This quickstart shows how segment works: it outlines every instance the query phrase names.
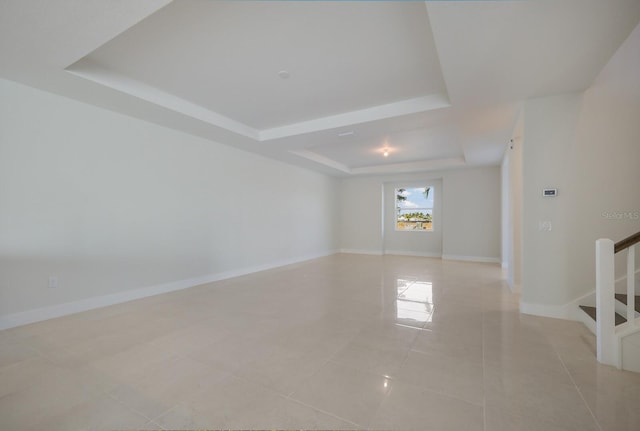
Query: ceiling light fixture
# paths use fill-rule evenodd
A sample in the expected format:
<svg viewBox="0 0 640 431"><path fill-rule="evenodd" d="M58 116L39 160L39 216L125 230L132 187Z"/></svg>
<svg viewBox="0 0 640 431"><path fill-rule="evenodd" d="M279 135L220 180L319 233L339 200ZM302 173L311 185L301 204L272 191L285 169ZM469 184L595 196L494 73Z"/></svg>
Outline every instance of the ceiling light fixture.
<svg viewBox="0 0 640 431"><path fill-rule="evenodd" d="M352 136L356 133L353 131L346 131L344 132L338 133L338 137L343 137Z"/></svg>
<svg viewBox="0 0 640 431"><path fill-rule="evenodd" d="M384 157L388 157L389 153L389 150L385 148L384 150L383 148L383 155Z"/></svg>
<svg viewBox="0 0 640 431"><path fill-rule="evenodd" d="M278 76L282 79L287 79L291 76L289 72L286 70L282 70L278 72Z"/></svg>

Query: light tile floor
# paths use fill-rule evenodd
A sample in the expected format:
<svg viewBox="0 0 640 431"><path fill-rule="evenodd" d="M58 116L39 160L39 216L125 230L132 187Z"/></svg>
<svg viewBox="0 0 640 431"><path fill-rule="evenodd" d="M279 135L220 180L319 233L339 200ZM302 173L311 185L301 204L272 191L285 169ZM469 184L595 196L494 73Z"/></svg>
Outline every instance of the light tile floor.
<svg viewBox="0 0 640 431"><path fill-rule="evenodd" d="M497 265L452 262L424 258L343 254L0 332L0 430L203 429L275 429L516 430L640 430L640 374L624 372L595 363L595 338L579 323L518 314L518 297L508 292Z"/></svg>

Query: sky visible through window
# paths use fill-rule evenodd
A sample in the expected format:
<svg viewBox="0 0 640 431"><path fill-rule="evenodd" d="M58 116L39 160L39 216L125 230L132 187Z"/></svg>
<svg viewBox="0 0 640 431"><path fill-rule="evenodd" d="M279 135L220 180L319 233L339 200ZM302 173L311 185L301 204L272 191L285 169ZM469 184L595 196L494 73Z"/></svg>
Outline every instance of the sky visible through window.
<svg viewBox="0 0 640 431"><path fill-rule="evenodd" d="M407 200L398 200L397 204L401 209L401 213L410 212L416 208L433 208L433 198L434 200L433 186L429 192L429 196L426 200L424 196L424 191L425 187L420 187L418 188L405 188L403 192L397 193L404 196Z"/></svg>
<svg viewBox="0 0 640 431"><path fill-rule="evenodd" d="M402 188L395 189L396 219L396 230L405 231L433 231L433 215L434 193L433 187L426 186L424 187Z"/></svg>

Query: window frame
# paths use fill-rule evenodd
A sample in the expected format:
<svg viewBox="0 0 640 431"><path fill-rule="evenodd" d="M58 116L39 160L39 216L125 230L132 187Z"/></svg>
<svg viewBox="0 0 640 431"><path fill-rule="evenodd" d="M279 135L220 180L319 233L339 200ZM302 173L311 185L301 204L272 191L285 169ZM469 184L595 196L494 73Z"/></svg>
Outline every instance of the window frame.
<svg viewBox="0 0 640 431"><path fill-rule="evenodd" d="M417 186L413 186L409 187L405 186L398 187L394 187L394 230L397 232L435 232L434 222L435 202L435 195L433 195L435 187L433 185ZM423 207L409 208L409 209L400 207L398 197L402 190L407 190L412 189L420 190L429 189L433 197L433 203L431 207ZM401 220L399 220L401 211L423 211L431 216L431 229L401 229L398 227ZM422 222L413 222L416 223L424 223Z"/></svg>

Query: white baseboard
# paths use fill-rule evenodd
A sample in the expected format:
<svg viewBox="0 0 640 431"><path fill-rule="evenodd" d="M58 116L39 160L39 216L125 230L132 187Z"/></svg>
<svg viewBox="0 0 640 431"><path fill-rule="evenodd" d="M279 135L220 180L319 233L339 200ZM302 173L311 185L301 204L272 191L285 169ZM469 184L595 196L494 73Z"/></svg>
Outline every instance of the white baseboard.
<svg viewBox="0 0 640 431"><path fill-rule="evenodd" d="M341 249L337 251L340 253L351 254L377 255L382 255L382 251L378 250L357 249Z"/></svg>
<svg viewBox="0 0 640 431"><path fill-rule="evenodd" d="M557 318L582 321L582 317L583 312L579 309L579 305L588 305L595 306L595 289L564 305L549 305L529 303L521 301L520 306L520 313L529 314L547 317ZM615 279L615 291L618 293L626 293L626 275ZM636 278L640 273L640 269L636 271Z"/></svg>
<svg viewBox="0 0 640 431"><path fill-rule="evenodd" d="M385 250L383 254L388 255L409 256L416 257L441 258L443 256L439 253L425 252L420 252L400 250Z"/></svg>
<svg viewBox="0 0 640 431"><path fill-rule="evenodd" d="M139 288L102 296L93 297L61 304L0 316L0 330L6 329L68 315L148 297L194 287L200 285L285 266L335 254L336 250L307 256L285 259L267 264L252 267L212 274L151 286Z"/></svg>
<svg viewBox="0 0 640 431"><path fill-rule="evenodd" d="M398 250L386 250L383 252L379 250L353 249L340 249L339 251L340 253L353 254L374 255L378 256L385 255L412 256L423 257L429 257L440 258L442 255L435 253L428 253L408 251Z"/></svg>
<svg viewBox="0 0 640 431"><path fill-rule="evenodd" d="M449 255L442 255L442 259L447 260L451 260L471 262L488 263L501 263L501 259L497 257L491 257L471 256Z"/></svg>
<svg viewBox="0 0 640 431"><path fill-rule="evenodd" d="M421 252L402 250L385 250L383 252L375 250L355 249L340 249L339 253L374 255L388 255L409 256L418 257L441 258L447 260L453 260L469 262L490 263L501 263L500 258L487 257L471 256L443 255L439 253L427 252Z"/></svg>
<svg viewBox="0 0 640 431"><path fill-rule="evenodd" d="M579 309L579 305L590 305L595 299L595 291L591 291L567 303L560 305L553 305L530 303L520 300L520 312L524 314L528 314L546 317L556 318L568 320L581 320L579 313L583 312Z"/></svg>
<svg viewBox="0 0 640 431"><path fill-rule="evenodd" d="M520 305L520 312L524 314L563 319L574 320L572 317L572 313L569 313L564 305L549 305L543 304L527 303L521 300Z"/></svg>

